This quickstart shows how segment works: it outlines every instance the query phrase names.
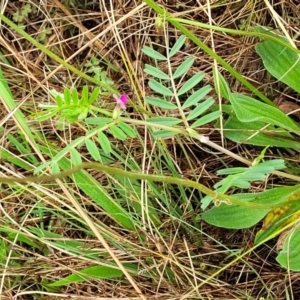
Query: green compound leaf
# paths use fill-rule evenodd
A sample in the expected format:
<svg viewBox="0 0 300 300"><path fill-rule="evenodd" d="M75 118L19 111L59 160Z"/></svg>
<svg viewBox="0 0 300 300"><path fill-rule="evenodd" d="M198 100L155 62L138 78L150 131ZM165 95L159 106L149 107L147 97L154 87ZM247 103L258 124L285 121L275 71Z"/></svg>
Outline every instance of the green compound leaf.
<svg viewBox="0 0 300 300"><path fill-rule="evenodd" d="M101 161L101 156L99 150L99 149L95 143L95 142L90 139L86 139L85 142L87 149L90 154L95 161Z"/></svg>
<svg viewBox="0 0 300 300"><path fill-rule="evenodd" d="M142 48L142 52L146 54L147 56L152 58L156 60L167 60L167 58L163 55L152 48L147 46L145 46Z"/></svg>
<svg viewBox="0 0 300 300"><path fill-rule="evenodd" d="M181 48L184 44L186 40L186 36L182 35L181 35L175 43L172 48L169 54L169 58L170 58L176 54Z"/></svg>
<svg viewBox="0 0 300 300"><path fill-rule="evenodd" d="M173 75L174 80L175 79L182 76L185 73L190 69L194 62L194 59L191 57L188 58L178 67Z"/></svg>
<svg viewBox="0 0 300 300"><path fill-rule="evenodd" d="M178 94L179 96L189 91L201 81L204 77L204 73L202 72L198 72L183 84L183 86L179 89Z"/></svg>
<svg viewBox="0 0 300 300"><path fill-rule="evenodd" d="M105 154L109 154L111 151L111 144L109 140L105 134L101 131L98 132L98 137L100 145L103 150Z"/></svg>
<svg viewBox="0 0 300 300"><path fill-rule="evenodd" d="M152 78L149 82L149 87L154 91L164 96L173 96L173 93L169 88L165 87L162 83L160 83L153 79Z"/></svg>
<svg viewBox="0 0 300 300"><path fill-rule="evenodd" d="M150 75L159 79L166 80L170 79L170 77L162 71L159 69L153 66L146 64L144 69L144 73L145 72Z"/></svg>
<svg viewBox="0 0 300 300"><path fill-rule="evenodd" d="M196 104L200 101L212 90L211 86L207 85L209 86L205 86L190 95L183 105L182 108L183 109L185 109L191 106Z"/></svg>
<svg viewBox="0 0 300 300"><path fill-rule="evenodd" d="M163 100L159 98L151 97L146 97L145 100L147 103L152 105L158 107L171 110L176 109L177 109L177 106L165 100Z"/></svg>

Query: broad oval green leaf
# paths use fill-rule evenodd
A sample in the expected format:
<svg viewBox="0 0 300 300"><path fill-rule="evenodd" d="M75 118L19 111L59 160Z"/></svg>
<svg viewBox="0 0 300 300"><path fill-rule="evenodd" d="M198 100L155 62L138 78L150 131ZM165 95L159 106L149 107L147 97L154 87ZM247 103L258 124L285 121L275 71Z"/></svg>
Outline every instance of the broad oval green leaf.
<svg viewBox="0 0 300 300"><path fill-rule="evenodd" d="M275 212L271 212L273 218L270 221L267 227L262 229L258 232L257 233L255 237L254 243L257 244L261 243L269 239L274 237L279 234L280 230L285 226L289 219L296 215L300 208L299 197L298 200L293 200L293 205L286 206L285 207L283 202L283 209L278 208ZM276 213L281 217L276 218Z"/></svg>
<svg viewBox="0 0 300 300"><path fill-rule="evenodd" d="M191 94L185 102L182 107L182 109L185 109L193 105L194 105L200 101L212 90L211 86L208 85L201 88L195 92Z"/></svg>
<svg viewBox="0 0 300 300"><path fill-rule="evenodd" d="M242 206L234 205L221 204L220 206L216 206L202 214L202 219L206 222L212 225L219 227L231 229L239 229L248 228L254 225L265 217L273 208L254 208ZM260 204L267 204L274 205L278 204L283 203L286 199L294 194L299 192L300 188L299 186L292 186L294 187L274 188L264 192L252 194L252 193L233 195L233 197L243 201L248 202Z"/></svg>
<svg viewBox="0 0 300 300"><path fill-rule="evenodd" d="M142 52L147 55L147 56L152 58L156 60L167 60L167 58L163 55L157 51L150 47L146 46L145 45L142 49Z"/></svg>
<svg viewBox="0 0 300 300"><path fill-rule="evenodd" d="M179 90L178 93L179 96L189 91L201 81L204 77L204 73L201 71L192 76L189 80L187 80Z"/></svg>
<svg viewBox="0 0 300 300"><path fill-rule="evenodd" d="M149 82L149 87L154 91L164 96L173 96L173 93L169 88L165 87L162 83L160 83L153 79L152 78Z"/></svg>
<svg viewBox="0 0 300 300"><path fill-rule="evenodd" d="M280 252L278 256L276 257L276 261L282 266L289 270L296 272L300 272L300 254L299 250L300 238L300 227L298 223L298 226L294 229L286 236L283 248Z"/></svg>
<svg viewBox="0 0 300 300"><path fill-rule="evenodd" d="M162 71L159 69L153 66L146 64L144 70L147 74L152 75L152 76L163 80L167 80L171 78L170 77Z"/></svg>
<svg viewBox="0 0 300 300"><path fill-rule="evenodd" d="M289 117L279 109L266 104L247 96L239 94L230 94L230 101L232 105L238 119L242 122L250 123L253 122L261 121L275 125L293 132L296 134L300 135L300 127Z"/></svg>
<svg viewBox="0 0 300 300"><path fill-rule="evenodd" d="M194 58L190 57L189 57L179 66L178 67L173 75L174 80L175 79L182 76L182 75L190 69L194 62Z"/></svg>
<svg viewBox="0 0 300 300"><path fill-rule="evenodd" d="M284 129L279 130L272 125L270 125L266 128L264 122L257 121L255 122L244 123L240 121L234 116L231 116L224 124L224 136L229 139L235 142L260 146L273 146L278 147L300 149L300 143L288 132Z"/></svg>
<svg viewBox="0 0 300 300"><path fill-rule="evenodd" d="M272 40L268 40L257 44L255 48L257 52L263 61L265 67L275 78L289 86L300 94L300 56L292 50L279 43ZM272 32L270 32L270 28L264 28L260 26L256 26L254 30L271 36L276 37L286 44L290 44L288 40L284 37L276 34Z"/></svg>
<svg viewBox="0 0 300 300"><path fill-rule="evenodd" d="M173 104L172 103L162 99L153 97L145 97L145 100L147 103L152 105L158 107L170 110L177 109L177 106Z"/></svg>

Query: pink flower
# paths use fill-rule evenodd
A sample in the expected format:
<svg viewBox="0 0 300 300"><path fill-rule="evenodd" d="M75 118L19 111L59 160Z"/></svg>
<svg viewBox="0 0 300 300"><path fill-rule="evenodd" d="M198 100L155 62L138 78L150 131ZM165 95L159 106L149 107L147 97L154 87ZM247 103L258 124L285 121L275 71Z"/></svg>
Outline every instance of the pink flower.
<svg viewBox="0 0 300 300"><path fill-rule="evenodd" d="M113 94L113 96L117 103L117 106L122 109L126 109L126 105L129 99L127 95L126 94L122 94L122 95L118 97L117 95Z"/></svg>

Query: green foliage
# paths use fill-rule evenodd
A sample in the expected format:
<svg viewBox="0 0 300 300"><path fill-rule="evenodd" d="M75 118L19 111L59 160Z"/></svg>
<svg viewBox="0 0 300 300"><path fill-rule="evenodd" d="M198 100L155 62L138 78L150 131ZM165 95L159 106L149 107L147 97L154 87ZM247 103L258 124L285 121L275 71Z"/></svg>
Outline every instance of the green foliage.
<svg viewBox="0 0 300 300"><path fill-rule="evenodd" d="M112 140L124 141L128 138L134 138L138 135L135 127L128 124L134 124L135 119L130 123L130 119L119 118L119 113L115 119L109 109L98 110L93 105L98 96L107 95L113 83L102 68L98 59L92 58L86 65L86 73L90 73L98 81L104 83L102 90L97 88L89 95L88 87L84 87L81 93L76 90L65 89L63 93L52 91L56 104L39 106L45 110L36 119L41 122L53 118L70 123L79 121L86 126L86 134L73 139L63 150L57 151L49 147L38 147L42 152L51 157L50 161L38 167L36 173L49 166L54 174L82 163L81 147L85 147L91 159L105 164L115 162L113 157L129 155L116 148ZM163 110L164 114L157 117L150 117L142 124L154 129L152 134L157 138L163 138L178 134L173 128L186 129L197 128L219 119L221 112L214 105L214 99L208 96L212 89L209 85L202 85L203 72L198 72L189 78L185 75L192 66L195 60L191 57L186 58L175 70L171 69L171 61L185 43L186 37L182 34L170 50L164 55L149 47L144 47L143 52L156 61L156 66L145 65L145 72L153 77L148 83L155 95L145 97L145 102L154 107ZM239 142L248 142L258 145L298 148L300 143L292 139L292 133L299 134L299 127L279 110L247 96L232 93L224 79L221 77L220 93L231 103L226 111L229 117L224 124L225 136ZM134 231L136 224L131 210L124 206L124 199L133 198L141 192L141 186L138 180L116 176L115 194L109 194L105 188L87 172L83 170L70 176L69 180L73 181L78 189L106 212L121 228ZM253 207L248 209L244 206L221 204L203 213L202 217L207 222L214 225L229 228L245 228L256 224L272 210L272 205L281 204L290 196L299 191L297 186L291 188L273 189L265 192L248 194L238 193L232 197L250 204L269 204L270 208ZM263 180L273 171L284 167L283 160L274 160L254 164L251 168L236 168L221 170L217 174L227 176L214 186L218 193L234 192L234 188L247 189L252 181ZM105 279L121 277L122 273L113 266L91 266L48 285L54 287L84 281L95 278ZM86 255L84 245L67 241L61 236L55 236L47 231L35 232L37 237L47 239L47 243L58 249L65 249L72 253ZM151 200L147 199L147 214L151 224L160 224L159 215L151 204ZM140 199L130 199L127 204L139 217L144 211L144 203L140 203ZM40 250L40 243L22 234L18 236L19 241ZM171 211L171 216L180 219L182 212L175 210L168 201L162 202L162 208ZM282 223L278 223L259 237L263 240L268 238L278 231ZM149 193L162 198L161 186L156 186L149 183ZM168 62L169 68L166 73L157 67L159 61ZM202 209L207 208L213 198L207 197L202 199ZM17 147L25 153L23 143L11 139ZM287 256L281 256L278 260L284 265ZM89 116L100 111L105 115ZM280 130L275 137L268 135ZM163 130L158 125L171 127ZM163 25L165 20L159 20L159 26ZM296 240L293 245L298 241L295 235L289 237ZM98 256L94 254L93 259L98 260ZM140 171L138 166L132 171ZM290 244L284 248L286 253ZM179 191L184 195L184 189ZM295 210L291 210L289 217ZM168 171L172 168L168 165ZM264 128L268 130L267 135Z"/></svg>
<svg viewBox="0 0 300 300"><path fill-rule="evenodd" d="M290 230L289 234L285 237L285 241L282 249L276 258L277 262L282 266L289 270L296 271L294 272L299 272L300 270L300 256L299 252L300 234L300 228L298 223L297 226L291 230Z"/></svg>
<svg viewBox="0 0 300 300"><path fill-rule="evenodd" d="M52 34L52 30L45 25L45 26L41 28L38 36L38 40L42 43L45 43L47 40L47 36Z"/></svg>
<svg viewBox="0 0 300 300"><path fill-rule="evenodd" d="M85 72L92 74L93 78L94 78L100 82L102 82L106 84L108 86L112 86L114 85L114 81L107 76L107 72L103 70L104 69L100 66L101 62L100 60L95 57L92 57L85 65L85 66L87 69L87 71ZM101 94L103 95L107 95L109 94L107 88L103 87L102 90Z"/></svg>
<svg viewBox="0 0 300 300"><path fill-rule="evenodd" d="M261 146L272 146L276 147L287 148L300 149L300 144L294 136L284 129L280 129L280 130L273 125L266 126L266 123L258 121L254 122L245 123L238 120L236 116L232 115L225 121L224 126L225 131L224 132L224 136L229 139L237 143L241 143L254 145Z"/></svg>
<svg viewBox="0 0 300 300"><path fill-rule="evenodd" d="M28 17L28 16L31 12L35 11L34 8L32 8L31 4L27 3L28 4L23 5L21 9L13 14L13 18L14 22L19 23L17 24L22 24L23 20Z"/></svg>
<svg viewBox="0 0 300 300"><path fill-rule="evenodd" d="M223 169L218 171L216 175L229 175L214 185L215 190L219 193L225 194L230 188L235 187L242 189L249 189L251 181L265 180L268 174L269 174L276 170L285 168L284 161L281 159L274 159L274 160L263 162L247 168L245 167L233 168ZM201 200L202 204L201 208L206 209L212 200L212 197L206 196Z"/></svg>
<svg viewBox="0 0 300 300"><path fill-rule="evenodd" d="M59 120L65 120L69 123L73 123L77 121L83 121L87 116L90 111L91 106L100 94L100 88L95 88L90 96L88 94L88 87L84 86L80 97L76 89L70 90L66 88L63 94L58 92L54 90L50 91L51 95L55 98L56 105L47 105L41 104L38 106L42 108L47 111L35 119L40 122L44 121L57 115Z"/></svg>
<svg viewBox="0 0 300 300"><path fill-rule="evenodd" d="M87 118L88 113L92 112L96 109L92 104L97 98L100 92L99 88L95 88L89 97L87 86L83 88L80 98L75 88L71 92L69 89L65 89L63 94L52 91L52 95L55 96L56 105L41 105L41 107L47 110L47 113L43 113L35 119L39 121L44 121L55 116L60 120L66 120L70 123L81 121L90 126L85 136L79 137L75 139L68 145L53 157L52 160L41 165L34 170L36 174L40 172L50 165L53 173L58 173L60 169L59 161L69 153L71 154L72 165L77 165L81 163L80 155L77 149L79 149L84 145L94 161L104 162L103 157L104 154L110 154L112 148L111 143L104 132L112 135L119 140L123 140L136 137L136 130L123 122L106 117L93 117ZM99 151L101 147L103 151Z"/></svg>
<svg viewBox="0 0 300 300"><path fill-rule="evenodd" d="M114 199L108 194L103 186L91 175L86 171L83 170L71 176L70 176L78 188L82 191L100 207L106 211L108 215L124 228L129 229L135 229L129 213ZM50 149L46 147L42 147L41 150L46 154L55 156L48 164L40 166L42 170L48 165L52 165L55 161L61 170L67 170L71 168L74 163L72 160L66 158L64 153L58 152L53 149ZM104 160L104 157L102 155L102 162L105 164L113 160ZM70 151L68 149L66 152Z"/></svg>
<svg viewBox="0 0 300 300"><path fill-rule="evenodd" d="M211 87L207 85L196 90L197 91L192 90L201 82L204 77L204 72L198 72L190 78L184 82L184 76L194 63L194 59L189 57L180 64L175 71L169 69L168 75L157 67L146 64L144 71L155 78L149 80L149 87L160 97L151 97L147 96L145 100L148 104L170 111L179 111L181 119L172 117L160 118L151 118L147 121L163 125L175 125L182 122L185 124L191 123L190 127L195 128L216 120L221 114L218 110L209 114L203 115L207 111L213 106L214 102L213 97L206 98L207 94L211 91ZM162 60L166 60L170 62L171 58L179 52L186 40L185 36L181 35L170 50L165 56L150 47L143 47L142 51L151 58L158 61ZM163 129L154 132L155 138L160 138L174 135L175 133ZM185 83L180 86L173 81L181 76L181 82ZM186 98L182 105L179 97ZM191 110L189 109L195 107Z"/></svg>
<svg viewBox="0 0 300 300"><path fill-rule="evenodd" d="M265 28L260 26L254 27L254 31L264 33L272 37L275 37L280 40L283 44L281 44L272 40L263 41L257 44L255 48L257 52L260 56L263 61L265 68L278 80L284 83L300 94L300 84L299 80L300 76L300 67L299 54L294 51L286 46L283 45L285 44L290 46L290 42L284 37L280 35L275 32L270 28Z"/></svg>
<svg viewBox="0 0 300 300"><path fill-rule="evenodd" d="M120 277L123 275L123 272L115 268L110 267L106 266L92 266L79 271L68 276L62 279L47 285L50 287L56 287L68 285L74 283L89 281L93 279L110 279Z"/></svg>
<svg viewBox="0 0 300 300"><path fill-rule="evenodd" d="M290 117L283 113L280 109L261 102L248 96L232 93L231 92L227 83L221 74L218 74L220 84L220 94L231 103L232 111L226 110L230 116L224 123L224 136L236 142L262 146L274 146L287 148L287 147L299 149L300 147L300 143L290 134L292 133L300 135L300 127Z"/></svg>
<svg viewBox="0 0 300 300"><path fill-rule="evenodd" d="M233 229L239 229L248 228L256 224L260 221L273 209L272 205L280 204L281 202L283 205L287 198L291 197L295 194L299 193L300 187L299 186L295 186L291 187L275 188L263 192L257 193L241 193L232 196L246 202L252 202L257 204L257 208L253 207L245 209L245 207L238 205L233 204L229 205L222 202L219 206L215 206L201 214L201 218L210 224L216 226L224 228ZM258 204L270 204L270 208L260 208Z"/></svg>

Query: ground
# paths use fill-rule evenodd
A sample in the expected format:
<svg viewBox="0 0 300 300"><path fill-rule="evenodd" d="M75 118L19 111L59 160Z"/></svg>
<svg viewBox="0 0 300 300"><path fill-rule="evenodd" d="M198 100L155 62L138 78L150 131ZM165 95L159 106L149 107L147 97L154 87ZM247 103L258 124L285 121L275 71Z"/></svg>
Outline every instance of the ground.
<svg viewBox="0 0 300 300"><path fill-rule="evenodd" d="M201 220L200 201L204 194L194 188L171 184L126 178L116 174L104 173L90 168L52 182L8 184L1 185L0 224L1 237L0 258L1 279L0 290L1 299L77 299L298 299L300 295L299 274L282 268L277 261L276 238L258 247L254 247L254 238L261 225L241 230L231 230L214 227ZM163 107L148 107L144 102L145 96L155 96L148 84L152 77L143 70L154 63L141 49L146 45L165 55L183 33L148 6L148 1L44 1L34 0L3 2L1 10L6 17L27 33L30 38L2 19L0 43L2 79L1 94L1 144L2 158L1 175L22 177L34 174L34 169L53 158L61 150L68 149L52 167L52 171L69 170L75 161L91 162L101 155L101 163L128 171L190 179L212 188L219 179L216 173L219 169L245 165L231 156L203 146L191 139L179 136L155 141L152 130L132 120L135 136L121 140L117 132L109 131L106 136L112 148L110 154L93 149L104 136L98 133L90 144L83 138L74 149L70 143L89 134L95 125L76 118L73 122L62 124L58 111L46 119L43 105L55 104L52 90L62 94L65 88L76 89L80 98L86 85L90 95L100 82L105 84L95 104L101 112L88 111L88 117L96 117L104 111L112 112L115 107L114 93L126 94L131 99L122 115L138 122L148 117L168 117ZM219 27L222 30L208 30L205 26L185 25L190 31L286 113L298 110L299 95L269 75L254 48L260 41L257 37L227 33L221 28L249 31L256 25L278 28L275 16L280 18L288 33L298 41L300 8L297 1L173 1L156 1L175 17ZM254 96L245 86L197 45L188 39L170 61L158 61L156 67L165 72L170 68L174 71L188 57L193 57L194 63L185 74L186 80L199 72L204 72L204 79L195 87L212 86L210 94L218 105L229 104L215 93L213 70L216 66L229 84L231 91ZM264 148L244 143L238 144L223 137L221 128L212 122L196 129L199 134L208 135L211 141L252 162ZM252 182L249 192L255 193L269 188L294 185L294 181L272 175L264 181ZM295 150L272 147L265 152L268 159L284 158L295 167L299 153ZM180 112L174 111L171 116L180 118ZM180 78L174 82L180 87ZM19 111L12 110L17 103ZM293 118L297 122L297 111Z"/></svg>

